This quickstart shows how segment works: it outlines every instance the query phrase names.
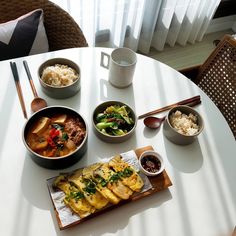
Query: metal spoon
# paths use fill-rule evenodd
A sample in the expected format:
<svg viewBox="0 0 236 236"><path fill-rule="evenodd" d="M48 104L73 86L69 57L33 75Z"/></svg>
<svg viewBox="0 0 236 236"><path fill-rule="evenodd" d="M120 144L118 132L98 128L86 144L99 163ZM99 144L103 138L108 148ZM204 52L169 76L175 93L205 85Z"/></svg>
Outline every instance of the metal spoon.
<svg viewBox="0 0 236 236"><path fill-rule="evenodd" d="M34 97L33 101L31 103L31 109L34 113L35 112L45 107L47 107L47 102L43 99L39 97L38 96L38 95L35 88L31 74L28 66L27 61L24 60L23 63L29 80L31 87Z"/></svg>
<svg viewBox="0 0 236 236"><path fill-rule="evenodd" d="M144 122L145 126L152 129L156 129L160 128L161 125L164 120L165 120L166 116L165 116L161 118L155 117L149 116L151 117L146 117L143 122Z"/></svg>

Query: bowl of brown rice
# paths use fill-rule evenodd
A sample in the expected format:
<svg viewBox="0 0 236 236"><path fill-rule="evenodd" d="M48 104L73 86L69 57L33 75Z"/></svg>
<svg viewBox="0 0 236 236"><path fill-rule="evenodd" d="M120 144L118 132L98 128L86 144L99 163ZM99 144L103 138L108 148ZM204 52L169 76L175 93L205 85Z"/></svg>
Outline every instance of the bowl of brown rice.
<svg viewBox="0 0 236 236"><path fill-rule="evenodd" d="M74 62L68 59L64 58L53 58L48 60L41 64L38 70L39 81L42 89L45 94L53 98L61 99L70 97L75 95L80 89L80 69L78 65Z"/></svg>
<svg viewBox="0 0 236 236"><path fill-rule="evenodd" d="M202 131L204 127L204 123L201 115L194 109L188 106L182 105L173 108L169 111L166 117L163 127L163 132L166 138L172 142L179 145L187 145L193 143L194 141L197 137Z"/></svg>

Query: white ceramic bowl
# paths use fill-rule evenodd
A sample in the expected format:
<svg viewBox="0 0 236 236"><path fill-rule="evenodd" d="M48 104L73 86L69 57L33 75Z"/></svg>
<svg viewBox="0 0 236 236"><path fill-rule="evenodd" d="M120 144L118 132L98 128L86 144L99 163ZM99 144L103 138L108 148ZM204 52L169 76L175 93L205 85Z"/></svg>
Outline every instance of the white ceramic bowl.
<svg viewBox="0 0 236 236"><path fill-rule="evenodd" d="M145 175L150 176L155 176L161 173L164 169L164 163L162 158L159 153L155 152L157 151L149 150L151 151L147 151L143 152L139 158L139 165L140 171L144 173ZM155 169L157 170L153 172L148 170L148 168L151 169ZM158 163L161 166L157 167ZM146 165L146 169L145 167Z"/></svg>

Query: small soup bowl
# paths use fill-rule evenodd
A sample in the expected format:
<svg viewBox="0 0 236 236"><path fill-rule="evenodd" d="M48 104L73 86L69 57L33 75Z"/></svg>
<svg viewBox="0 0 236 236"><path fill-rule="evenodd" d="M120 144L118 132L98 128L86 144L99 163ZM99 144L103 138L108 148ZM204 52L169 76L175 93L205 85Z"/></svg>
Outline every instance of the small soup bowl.
<svg viewBox="0 0 236 236"><path fill-rule="evenodd" d="M75 95L80 89L80 67L74 62L68 59L64 58L53 58L48 60L41 64L38 70L38 75L40 84L43 92L50 97L58 99L62 99L71 97ZM68 85L64 86L54 86L49 84L44 81L43 82L42 76L44 69L45 69L50 66L55 66L56 64L63 65L67 66L71 68L77 73L78 77L74 82Z"/></svg>
<svg viewBox="0 0 236 236"><path fill-rule="evenodd" d="M163 128L163 132L166 138L172 142L178 145L187 145L193 143L202 131L204 127L204 124L202 116L195 110L192 108L188 106L183 105L179 105L171 109L168 113L164 122ZM197 124L198 130L194 133L188 133L186 128L184 127L190 127L191 123L187 122L189 123L188 125L183 122L183 126L184 132L186 129L186 134L181 131L179 131L177 127L174 127L173 122L171 124L171 115L172 115L177 111L178 111L187 116L191 114L196 118L196 122L194 122L196 126Z"/></svg>
<svg viewBox="0 0 236 236"><path fill-rule="evenodd" d="M164 162L160 154L155 151L151 150L150 150L142 153L139 158L139 167L141 172L148 176L155 176L161 173L164 169Z"/></svg>
<svg viewBox="0 0 236 236"><path fill-rule="evenodd" d="M119 143L123 142L127 140L134 134L137 123L137 117L133 109L128 105L122 102L118 101L109 101L102 103L96 107L93 113L92 118L93 129L95 133L98 138L105 142L112 143ZM101 128L100 130L98 127L97 115L102 114L109 106L121 106L119 107L125 106L129 116L133 122L130 126L126 134L113 135L103 132Z"/></svg>
<svg viewBox="0 0 236 236"><path fill-rule="evenodd" d="M72 109L68 107L60 106L51 106L40 110L32 115L28 120L25 125L23 129L23 142L31 157L34 162L39 165L45 168L52 169L63 169L68 167L74 164L80 160L86 152L87 148L88 130L86 122L82 116L79 113ZM79 120L83 125L85 128L85 134L82 140L82 141L73 151L66 155L62 156L50 157L44 156L39 154L31 148L27 141L27 136L29 132L29 131L35 123L37 121L42 117L50 117L57 114L64 114L72 116L79 119Z"/></svg>

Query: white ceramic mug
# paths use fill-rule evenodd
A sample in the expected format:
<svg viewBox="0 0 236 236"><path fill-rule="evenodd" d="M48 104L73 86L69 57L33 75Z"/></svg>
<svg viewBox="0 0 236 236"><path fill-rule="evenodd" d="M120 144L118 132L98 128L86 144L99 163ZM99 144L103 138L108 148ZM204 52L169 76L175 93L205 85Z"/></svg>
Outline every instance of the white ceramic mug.
<svg viewBox="0 0 236 236"><path fill-rule="evenodd" d="M114 86L120 88L124 88L128 86L132 83L136 64L137 60L137 57L135 52L128 48L118 48L114 50L113 50L110 56L107 53L101 52L101 57L100 66L105 67L103 68L109 69L109 82ZM106 57L107 59L106 64L104 63L105 59Z"/></svg>

